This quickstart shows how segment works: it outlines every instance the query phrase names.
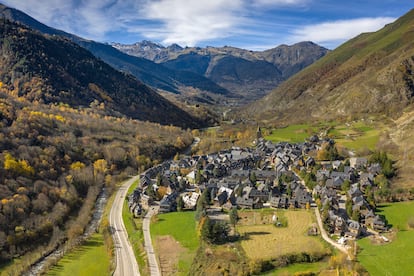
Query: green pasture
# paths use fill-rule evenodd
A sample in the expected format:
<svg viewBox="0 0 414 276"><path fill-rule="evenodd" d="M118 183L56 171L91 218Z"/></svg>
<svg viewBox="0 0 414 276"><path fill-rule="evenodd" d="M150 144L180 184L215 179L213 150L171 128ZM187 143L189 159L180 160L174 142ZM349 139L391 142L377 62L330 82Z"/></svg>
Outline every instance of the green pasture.
<svg viewBox="0 0 414 276"><path fill-rule="evenodd" d="M136 258L141 273L146 272L148 268L147 263L147 257L144 248L144 239L142 227L142 219L134 219L132 215L128 209L127 202L125 199L122 214L125 227ZM135 186L135 182L129 189L128 194L131 192Z"/></svg>
<svg viewBox="0 0 414 276"><path fill-rule="evenodd" d="M383 214L397 232L395 237L391 242L380 245L372 244L370 240L366 238L359 240L358 244L362 251L358 255L358 260L368 271L372 275L414 275L414 253L414 230L408 227L408 222L409 218L414 216L414 201L406 202L387 204L379 207L381 216Z"/></svg>
<svg viewBox="0 0 414 276"><path fill-rule="evenodd" d="M105 246L102 234L95 234L82 245L76 248L72 251L64 256L59 262L48 271L47 275L83 275L87 276L92 275L109 275L110 259Z"/></svg>
<svg viewBox="0 0 414 276"><path fill-rule="evenodd" d="M324 261L319 261L321 262L307 263L298 263L290 265L286 267L276 269L272 271L268 272L262 275L268 276L289 275L316 275L321 271L327 268L328 264L328 263ZM313 273L315 274L310 274Z"/></svg>
<svg viewBox="0 0 414 276"><path fill-rule="evenodd" d="M297 125L290 125L286 127L273 129L269 131L270 133L264 138L266 139L276 143L279 142L291 142L295 143L302 142L307 138L309 138L314 132L318 130L318 127L316 127L306 124L301 124Z"/></svg>
<svg viewBox="0 0 414 276"><path fill-rule="evenodd" d="M383 127L377 123L369 121L364 121L360 120L349 123L328 122L318 123L313 125L309 124L302 124L292 125L282 128L277 128L264 131L269 134L264 137L266 139L276 143L284 141L293 143L302 142L307 138L314 134L324 133L331 138L335 139L336 143L341 146L357 151L365 149L375 150L377 144Z"/></svg>

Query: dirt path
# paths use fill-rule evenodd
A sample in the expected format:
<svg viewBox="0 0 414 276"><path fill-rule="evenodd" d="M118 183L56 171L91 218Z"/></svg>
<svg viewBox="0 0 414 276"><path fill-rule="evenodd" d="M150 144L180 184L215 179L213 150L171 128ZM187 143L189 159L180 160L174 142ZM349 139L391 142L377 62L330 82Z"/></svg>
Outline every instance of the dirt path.
<svg viewBox="0 0 414 276"><path fill-rule="evenodd" d="M330 238L323 227L322 221L319 210L318 208L315 208L315 213L317 220L318 225L320 229L321 235L324 240L339 250L348 256L348 258L350 258L348 250L344 246L337 243Z"/></svg>

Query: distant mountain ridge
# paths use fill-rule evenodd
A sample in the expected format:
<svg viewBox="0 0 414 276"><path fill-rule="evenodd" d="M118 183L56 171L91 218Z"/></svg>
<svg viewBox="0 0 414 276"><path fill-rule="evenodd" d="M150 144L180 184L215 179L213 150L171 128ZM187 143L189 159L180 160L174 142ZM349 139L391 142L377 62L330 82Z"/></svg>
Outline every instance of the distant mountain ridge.
<svg viewBox="0 0 414 276"><path fill-rule="evenodd" d="M151 60L155 62L159 62L161 60L168 58L168 55L172 53L179 53L185 49L177 44L173 44L167 47L165 47L157 43L152 42L147 40L143 40L143 41L128 45L114 42L110 44L115 48L129 55L140 57Z"/></svg>
<svg viewBox="0 0 414 276"><path fill-rule="evenodd" d="M281 45L275 48L264 51L252 51L229 46L221 47L208 47L204 48L196 47L182 47L176 44L166 47L159 44L148 41L143 41L129 45L125 45L113 42L112 46L130 55L145 58L164 65L170 69L183 70L205 76L219 85L236 94L245 98L249 101L260 98L288 78L325 55L329 50L322 47L311 42L301 42L291 46L285 45Z"/></svg>
<svg viewBox="0 0 414 276"><path fill-rule="evenodd" d="M261 100L253 104L248 108L240 112L246 112L248 117L254 116L258 119L263 119L275 122L287 121L332 120L338 118L356 118L371 115L386 115L394 118L399 116L406 108L413 107L414 95L414 9L393 23L387 25L382 29L373 33L364 33L350 40L291 78Z"/></svg>

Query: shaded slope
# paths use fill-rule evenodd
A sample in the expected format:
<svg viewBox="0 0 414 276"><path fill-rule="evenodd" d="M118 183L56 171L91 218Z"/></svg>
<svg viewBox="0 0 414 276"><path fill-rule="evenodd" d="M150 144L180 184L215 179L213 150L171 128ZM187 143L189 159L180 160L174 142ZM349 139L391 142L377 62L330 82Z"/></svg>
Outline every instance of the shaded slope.
<svg viewBox="0 0 414 276"><path fill-rule="evenodd" d="M18 24L2 19L0 23L1 42L0 71L0 78L3 87L11 93L25 98L35 102L54 103L65 103L75 107L81 107L93 104L103 104L102 108L110 113L127 115L132 118L167 124L174 124L182 126L196 126L193 118L175 106L130 75L117 71L105 63L99 60L88 51L68 40L55 36L47 37Z"/></svg>

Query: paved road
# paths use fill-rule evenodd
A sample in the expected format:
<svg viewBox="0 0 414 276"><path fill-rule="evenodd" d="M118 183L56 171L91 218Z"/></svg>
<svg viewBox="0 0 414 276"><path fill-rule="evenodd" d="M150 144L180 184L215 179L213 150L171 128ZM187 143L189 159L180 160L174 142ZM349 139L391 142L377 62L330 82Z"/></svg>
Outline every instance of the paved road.
<svg viewBox="0 0 414 276"><path fill-rule="evenodd" d="M323 227L321 216L318 208L315 208L315 213L317 220L321 233L322 238L330 244L338 249L349 257L350 257L349 254L348 250L343 245L339 244L331 239L328 235Z"/></svg>
<svg viewBox="0 0 414 276"><path fill-rule="evenodd" d="M151 218L154 214L158 212L158 206L156 207L152 206L149 210L145 216L143 220L143 229L144 237L145 249L147 253L149 263L150 272L151 276L159 276L161 275L157 260L152 244L150 232L150 224Z"/></svg>
<svg viewBox="0 0 414 276"><path fill-rule="evenodd" d="M114 245L116 256L116 267L115 271L113 275L118 276L133 276L140 275L139 269L136 260L132 247L128 239L128 235L125 228L122 217L122 210L125 197L129 188L140 176L135 176L129 180L124 183L118 190L110 212L109 223L113 230Z"/></svg>

